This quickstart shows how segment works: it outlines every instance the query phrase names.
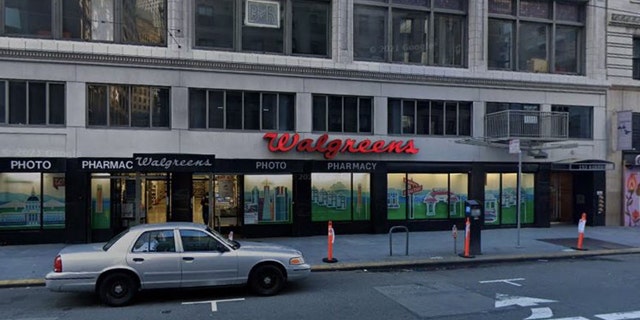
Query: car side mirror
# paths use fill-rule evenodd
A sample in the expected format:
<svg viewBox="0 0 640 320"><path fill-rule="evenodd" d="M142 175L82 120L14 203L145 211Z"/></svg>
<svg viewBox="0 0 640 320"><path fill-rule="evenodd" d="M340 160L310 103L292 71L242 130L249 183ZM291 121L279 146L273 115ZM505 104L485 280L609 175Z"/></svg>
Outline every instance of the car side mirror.
<svg viewBox="0 0 640 320"><path fill-rule="evenodd" d="M229 251L229 249L227 248L222 244L216 241L213 245L214 248L212 248L216 251L223 253Z"/></svg>

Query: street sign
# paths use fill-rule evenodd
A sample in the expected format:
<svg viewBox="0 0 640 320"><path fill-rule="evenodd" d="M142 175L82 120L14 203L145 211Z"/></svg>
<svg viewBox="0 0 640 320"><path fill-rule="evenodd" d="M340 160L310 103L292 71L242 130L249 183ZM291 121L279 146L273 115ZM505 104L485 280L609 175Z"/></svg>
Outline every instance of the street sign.
<svg viewBox="0 0 640 320"><path fill-rule="evenodd" d="M509 141L509 153L512 154L516 154L520 153L520 140L518 139L513 139Z"/></svg>

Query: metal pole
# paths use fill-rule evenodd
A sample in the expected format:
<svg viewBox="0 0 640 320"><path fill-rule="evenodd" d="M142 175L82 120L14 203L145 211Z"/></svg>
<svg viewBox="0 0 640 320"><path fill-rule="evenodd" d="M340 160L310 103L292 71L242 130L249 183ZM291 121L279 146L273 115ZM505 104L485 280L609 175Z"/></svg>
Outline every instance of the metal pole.
<svg viewBox="0 0 640 320"><path fill-rule="evenodd" d="M521 186L522 164L522 153L521 148L518 152L518 164L517 187L517 247L520 247L520 238L521 218Z"/></svg>

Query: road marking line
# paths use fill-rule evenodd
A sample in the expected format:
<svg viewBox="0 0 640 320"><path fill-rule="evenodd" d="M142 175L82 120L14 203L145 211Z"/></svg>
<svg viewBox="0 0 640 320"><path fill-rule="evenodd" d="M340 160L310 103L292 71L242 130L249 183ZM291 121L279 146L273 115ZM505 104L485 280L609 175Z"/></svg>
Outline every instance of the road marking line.
<svg viewBox="0 0 640 320"><path fill-rule="evenodd" d="M595 317L605 320L625 320L636 319L640 319L640 311L632 311L628 312L621 312L606 314L595 315Z"/></svg>
<svg viewBox="0 0 640 320"><path fill-rule="evenodd" d="M226 302L243 301L246 299L242 298L237 298L235 299L213 300L206 301L186 302L182 302L183 305L188 305L199 304L210 303L212 312L216 312L218 310L217 307L217 303L220 302Z"/></svg>
<svg viewBox="0 0 640 320"><path fill-rule="evenodd" d="M516 286L521 286L523 285L513 282L516 281L523 281L526 279L524 278L516 278L512 279L504 279L492 280L480 281L478 282L482 284L491 283L497 283L501 282L509 284Z"/></svg>
<svg viewBox="0 0 640 320"><path fill-rule="evenodd" d="M505 294L501 294L497 293L496 295L495 308L507 307L508 306L517 305L523 307L529 307L536 306L540 303L552 303L558 301L545 299L528 297L514 296L510 296Z"/></svg>
<svg viewBox="0 0 640 320"><path fill-rule="evenodd" d="M525 318L525 320L536 319L547 319L553 317L553 312L550 307L546 307L542 308L533 308L531 309L532 313L528 318Z"/></svg>

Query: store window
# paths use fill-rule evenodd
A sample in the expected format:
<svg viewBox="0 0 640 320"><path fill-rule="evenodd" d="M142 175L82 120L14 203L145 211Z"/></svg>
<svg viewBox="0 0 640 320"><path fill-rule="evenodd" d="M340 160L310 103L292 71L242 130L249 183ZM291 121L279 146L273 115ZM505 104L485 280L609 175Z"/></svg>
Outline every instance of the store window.
<svg viewBox="0 0 640 320"><path fill-rule="evenodd" d="M568 113L569 123L568 134L569 138L580 139L593 139L593 108L585 106L566 106L554 105L551 107L552 112L563 112Z"/></svg>
<svg viewBox="0 0 640 320"><path fill-rule="evenodd" d="M170 89L165 87L155 87L145 86L89 84L87 88L87 120L88 126L148 128L170 128Z"/></svg>
<svg viewBox="0 0 640 320"><path fill-rule="evenodd" d="M471 136L472 110L472 103L470 102L423 100L390 98L388 101L388 134L417 135L433 135L440 136L444 135L457 136Z"/></svg>
<svg viewBox="0 0 640 320"><path fill-rule="evenodd" d="M517 173L486 173L484 210L485 218L484 225L513 225L517 224L518 199L517 196ZM530 173L522 173L521 178L520 215L520 222L523 224L530 224L534 223L534 181L535 175Z"/></svg>
<svg viewBox="0 0 640 320"><path fill-rule="evenodd" d="M166 23L167 4L165 0L158 1L138 0L66 0L54 1L32 0L5 0L0 15L5 17L4 24L0 30L0 35L8 35L29 36L42 38L89 41L100 41L142 45L166 45L167 28ZM57 16L62 11L62 20Z"/></svg>
<svg viewBox="0 0 640 320"><path fill-rule="evenodd" d="M312 187L311 198L311 209L312 221L369 221L371 213L370 178L370 173L312 173L311 178Z"/></svg>
<svg viewBox="0 0 640 320"><path fill-rule="evenodd" d="M464 173L393 173L387 175L388 190L387 195L387 211L389 220L413 220L436 219L464 218L464 203L468 198L468 174Z"/></svg>
<svg viewBox="0 0 640 320"><path fill-rule="evenodd" d="M327 0L275 0L265 1L243 0L196 0L195 11L195 46L199 48L224 49L230 50L269 53L278 53L290 55L305 55L325 57L330 56L331 32L331 2Z"/></svg>
<svg viewBox="0 0 640 320"><path fill-rule="evenodd" d="M197 89L193 88L189 90L189 127L193 129L225 129L248 130L266 130L289 131L295 130L295 95L287 93L261 92L247 91L217 90Z"/></svg>
<svg viewBox="0 0 640 320"><path fill-rule="evenodd" d="M65 173L0 173L0 230L41 229L60 229L65 227Z"/></svg>
<svg viewBox="0 0 640 320"><path fill-rule="evenodd" d="M272 223L287 224L291 224L293 206L292 197L292 191L293 179L292 175L244 175L244 224L268 224Z"/></svg>
<svg viewBox="0 0 640 320"><path fill-rule="evenodd" d="M578 2L571 2L556 0L489 0L488 42L489 69L547 73L584 74L585 26L585 4Z"/></svg>
<svg viewBox="0 0 640 320"><path fill-rule="evenodd" d="M329 132L362 133L372 133L372 128L373 117L372 110L372 97L341 96L313 95L313 131Z"/></svg>
<svg viewBox="0 0 640 320"><path fill-rule="evenodd" d="M382 61L413 64L460 67L466 66L467 18L466 0L443 1L400 1L396 0L391 2L383 1L376 2L361 0L356 0L354 6L354 56L355 60Z"/></svg>
<svg viewBox="0 0 640 320"><path fill-rule="evenodd" d="M38 125L51 126L65 125L65 85L61 83L34 81L4 81L0 80L0 124Z"/></svg>

